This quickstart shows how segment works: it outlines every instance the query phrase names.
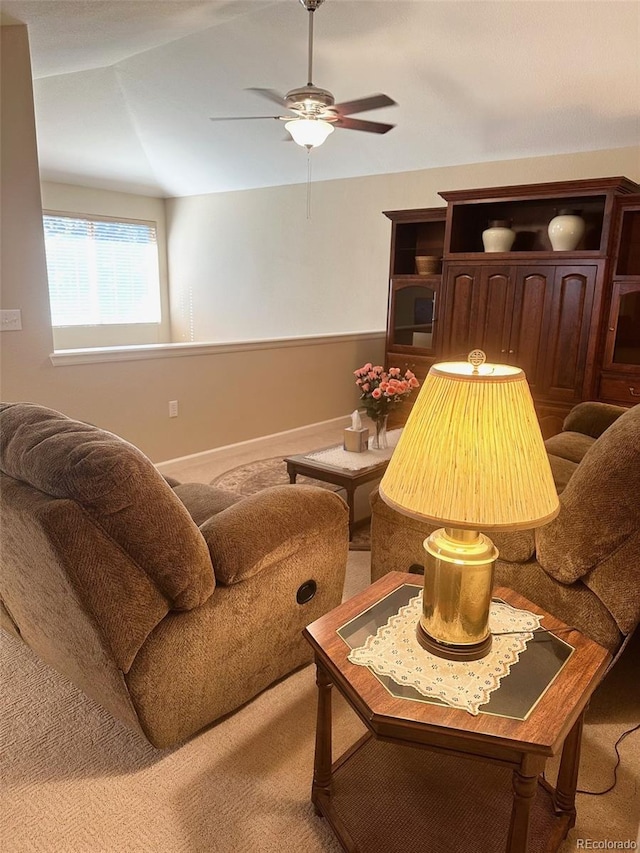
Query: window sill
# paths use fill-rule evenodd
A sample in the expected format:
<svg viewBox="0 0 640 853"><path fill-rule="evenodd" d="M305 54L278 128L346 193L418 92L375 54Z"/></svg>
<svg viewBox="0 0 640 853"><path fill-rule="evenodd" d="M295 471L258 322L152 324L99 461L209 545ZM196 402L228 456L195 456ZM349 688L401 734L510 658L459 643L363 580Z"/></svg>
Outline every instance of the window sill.
<svg viewBox="0 0 640 853"><path fill-rule="evenodd" d="M55 351L48 356L54 367L82 364L126 361L172 357L195 356L261 350L340 343L368 339L377 339L384 338L384 331L369 331L343 334L319 335L221 343L196 343L198 342L86 348Z"/></svg>

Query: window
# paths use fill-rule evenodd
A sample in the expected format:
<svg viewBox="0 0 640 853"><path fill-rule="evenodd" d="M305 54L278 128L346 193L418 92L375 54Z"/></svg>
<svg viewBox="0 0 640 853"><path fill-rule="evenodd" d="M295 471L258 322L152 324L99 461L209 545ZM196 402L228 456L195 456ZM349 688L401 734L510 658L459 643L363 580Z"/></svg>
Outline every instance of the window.
<svg viewBox="0 0 640 853"><path fill-rule="evenodd" d="M53 327L153 324L161 323L161 304L156 223L52 213L45 213L43 218L52 321Z"/></svg>

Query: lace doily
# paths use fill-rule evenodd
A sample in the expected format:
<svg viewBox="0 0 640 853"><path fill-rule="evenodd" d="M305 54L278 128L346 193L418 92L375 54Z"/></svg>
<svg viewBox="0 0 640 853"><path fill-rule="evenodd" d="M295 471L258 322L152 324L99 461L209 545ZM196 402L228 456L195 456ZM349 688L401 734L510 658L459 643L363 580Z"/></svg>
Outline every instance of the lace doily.
<svg viewBox="0 0 640 853"><path fill-rule="evenodd" d="M477 715L481 705L485 704L518 659L541 622L541 617L524 610L520 610L502 602L491 602L489 626L494 634L492 647L488 655L479 660L466 662L450 661L433 655L421 647L416 637L416 627L422 611L422 591L387 621L374 635L369 636L363 645L351 651L348 658L352 663L370 667L376 674L392 678L396 683L413 687L424 696L437 698L449 705ZM500 636L500 632L523 632Z"/></svg>
<svg viewBox="0 0 640 853"><path fill-rule="evenodd" d="M370 447L373 438L369 438L369 449L359 453L345 451L340 445L306 454L305 457L331 466L351 470L359 470L370 467L381 461L390 459L401 434L402 430L398 429L387 432L388 447L381 450L375 450Z"/></svg>

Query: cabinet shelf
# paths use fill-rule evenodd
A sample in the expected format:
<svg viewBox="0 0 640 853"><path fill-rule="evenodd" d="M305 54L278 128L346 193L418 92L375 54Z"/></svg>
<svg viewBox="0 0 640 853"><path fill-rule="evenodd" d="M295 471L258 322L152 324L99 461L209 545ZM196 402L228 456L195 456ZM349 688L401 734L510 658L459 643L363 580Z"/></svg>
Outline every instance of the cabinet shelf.
<svg viewBox="0 0 640 853"><path fill-rule="evenodd" d="M432 208L412 211L388 211L384 213L393 223L390 275L394 277L399 275L408 276L416 274L416 256L434 256L441 259L443 254L446 224L446 208Z"/></svg>
<svg viewBox="0 0 640 853"><path fill-rule="evenodd" d="M444 260L461 261L485 262L494 264L498 262L534 262L547 261L555 263L560 262L564 263L573 259L582 261L586 259L601 259L606 257L606 253L598 250L553 251L555 250L523 251L513 250L506 252L497 252L493 253L481 251L473 252L462 252L450 251L444 254Z"/></svg>
<svg viewBox="0 0 640 853"><path fill-rule="evenodd" d="M413 274L407 274L393 275L392 280L398 282L418 284L424 284L428 286L432 283L441 282L442 278L441 272L436 274L425 275Z"/></svg>
<svg viewBox="0 0 640 853"><path fill-rule="evenodd" d="M562 197L504 202L482 202L470 204L461 203L454 206L452 213L450 247L451 253L481 252L483 248L482 234L492 220L508 220L516 236L512 252L553 253L547 230L550 222L562 209L570 209L580 213L585 222L585 233L577 248L581 252L602 250L604 214L606 197L602 196Z"/></svg>

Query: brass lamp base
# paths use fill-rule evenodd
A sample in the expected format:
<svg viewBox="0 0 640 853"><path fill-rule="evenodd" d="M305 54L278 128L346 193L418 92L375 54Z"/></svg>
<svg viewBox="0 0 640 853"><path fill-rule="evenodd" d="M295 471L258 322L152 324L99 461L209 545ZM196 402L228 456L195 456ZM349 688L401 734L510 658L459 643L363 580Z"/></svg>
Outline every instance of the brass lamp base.
<svg viewBox="0 0 640 853"><path fill-rule="evenodd" d="M433 532L424 543L426 552L422 614L417 629L417 639L421 646L433 655L450 660L467 661L477 660L487 655L491 649L492 639L489 627L489 614L493 582L494 563L499 553L489 538L476 531L453 528L442 528Z"/></svg>
<svg viewBox="0 0 640 853"><path fill-rule="evenodd" d="M490 633L484 640L473 644L457 645L443 643L431 637L424 629L419 621L416 630L416 637L421 647L433 655L446 659L456 661L471 661L478 660L486 656L490 651L492 644L492 637Z"/></svg>

